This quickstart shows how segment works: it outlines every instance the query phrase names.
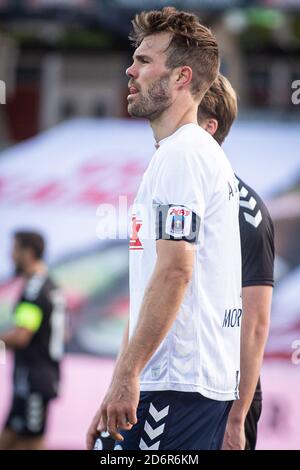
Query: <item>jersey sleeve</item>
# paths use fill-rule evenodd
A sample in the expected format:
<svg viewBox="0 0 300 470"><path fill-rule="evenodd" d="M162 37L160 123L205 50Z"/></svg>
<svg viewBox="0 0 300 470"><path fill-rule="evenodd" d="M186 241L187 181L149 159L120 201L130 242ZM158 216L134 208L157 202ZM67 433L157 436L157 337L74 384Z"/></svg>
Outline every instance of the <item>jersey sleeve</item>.
<svg viewBox="0 0 300 470"><path fill-rule="evenodd" d="M156 202L163 204L182 205L188 207L202 219L204 215L205 207L205 179L206 181L205 169L201 164L200 158L198 158L184 149L177 149L173 155L165 156L157 169L154 187L154 198Z"/></svg>
<svg viewBox="0 0 300 470"><path fill-rule="evenodd" d="M158 167L154 185L153 202L156 212L156 239L185 240L191 242L197 242L201 220L204 218L205 206L205 187L204 182L205 178L204 171L199 163L194 156L186 153L183 148L182 152L179 148L174 155L166 156Z"/></svg>
<svg viewBox="0 0 300 470"><path fill-rule="evenodd" d="M244 287L256 285L265 285L274 286L274 230L271 218L268 213L264 215L263 219L258 227L256 227L246 221L244 216L244 212L240 210L240 223L241 241L242 263L242 286Z"/></svg>

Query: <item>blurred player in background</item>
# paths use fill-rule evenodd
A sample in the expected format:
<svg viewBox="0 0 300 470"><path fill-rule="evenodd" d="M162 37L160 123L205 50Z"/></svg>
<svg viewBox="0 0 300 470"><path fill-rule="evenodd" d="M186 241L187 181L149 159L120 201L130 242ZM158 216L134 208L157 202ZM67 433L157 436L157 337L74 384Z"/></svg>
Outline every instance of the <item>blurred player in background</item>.
<svg viewBox="0 0 300 470"><path fill-rule="evenodd" d="M4 341L7 349L14 350L13 394L12 403L4 429L0 437L0 449L21 450L40 450L44 448L44 435L46 427L49 403L58 394L59 376L59 367L63 352L65 316L64 303L61 292L49 276L46 265L43 261L44 245L43 237L38 233L26 231L15 232L12 255L16 273L24 278L25 284L24 289L13 311L13 321L14 327L0 335L0 339Z"/></svg>
<svg viewBox="0 0 300 470"><path fill-rule="evenodd" d="M88 431L87 446L91 450L99 433L107 430L113 438L120 441L116 447L131 450L163 449L177 450L219 449L222 444L228 414L233 400L238 397L241 306L241 264L239 227L238 223L239 197L234 173L222 149L210 135L198 126L197 115L199 103L217 76L219 67L218 46L212 33L199 22L197 16L168 7L161 11L143 12L135 17L133 38L136 47L132 64L127 70L129 81L128 112L134 117L143 117L149 120L155 136L157 150L145 173L134 204L132 219L132 236L130 242L130 320L109 390Z"/></svg>
<svg viewBox="0 0 300 470"><path fill-rule="evenodd" d="M273 283L274 249L274 233L272 220L264 203L254 190L238 178L240 197L240 211L239 215L242 255L242 278L243 318L242 323L240 399L235 402L230 412L223 445L223 449L229 450L238 449L255 449L257 437L257 426L262 407L262 394L259 376L263 358L265 344L268 337ZM205 129L222 145L237 115L237 99L236 94L228 80L220 74L201 102L198 111L198 122Z"/></svg>

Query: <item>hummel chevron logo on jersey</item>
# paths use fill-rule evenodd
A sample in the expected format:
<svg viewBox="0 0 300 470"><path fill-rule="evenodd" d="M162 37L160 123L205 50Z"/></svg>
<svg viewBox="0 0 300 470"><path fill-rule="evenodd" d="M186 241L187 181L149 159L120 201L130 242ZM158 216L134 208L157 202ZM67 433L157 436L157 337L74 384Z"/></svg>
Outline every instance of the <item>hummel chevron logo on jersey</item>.
<svg viewBox="0 0 300 470"><path fill-rule="evenodd" d="M191 343L183 345L178 342L176 343L175 344L175 349L177 353L180 357L185 357L192 353L194 349L194 347Z"/></svg>
<svg viewBox="0 0 300 470"><path fill-rule="evenodd" d="M255 208L257 204L256 200L252 195L249 200L242 200L246 198L248 194L248 191L243 185L240 190L240 207L246 208L247 209L253 212ZM250 223L252 225L256 228L258 227L262 220L262 215L260 210L258 210L257 214L254 216L247 212L243 212L246 222Z"/></svg>
<svg viewBox="0 0 300 470"><path fill-rule="evenodd" d="M255 197L251 197L249 201L246 201L240 200L240 206L252 210L256 207L257 201L253 198Z"/></svg>
<svg viewBox="0 0 300 470"><path fill-rule="evenodd" d="M262 215L260 210L259 210L255 217L245 212L244 215L246 221L251 224L256 228L258 227L262 220Z"/></svg>
<svg viewBox="0 0 300 470"><path fill-rule="evenodd" d="M159 448L160 441L159 441L154 444L150 446L147 446L144 440L141 438L140 442L140 446L139 446L141 450L158 450Z"/></svg>
<svg viewBox="0 0 300 470"><path fill-rule="evenodd" d="M157 410L151 402L149 412L155 421L157 422L161 420L165 417L166 417L169 411L169 406L168 406L164 408L160 411L157 411Z"/></svg>
<svg viewBox="0 0 300 470"><path fill-rule="evenodd" d="M193 361L182 361L182 359L178 360L177 358L173 358L173 363L177 370L181 372L183 374L187 374L191 369L193 365Z"/></svg>
<svg viewBox="0 0 300 470"><path fill-rule="evenodd" d="M144 430L151 440L152 440L159 436L163 433L165 425L166 424L163 424L158 427L154 429L151 426L147 420L145 424Z"/></svg>
<svg viewBox="0 0 300 470"><path fill-rule="evenodd" d="M240 197L245 198L246 198L248 194L248 191L243 185L240 190Z"/></svg>

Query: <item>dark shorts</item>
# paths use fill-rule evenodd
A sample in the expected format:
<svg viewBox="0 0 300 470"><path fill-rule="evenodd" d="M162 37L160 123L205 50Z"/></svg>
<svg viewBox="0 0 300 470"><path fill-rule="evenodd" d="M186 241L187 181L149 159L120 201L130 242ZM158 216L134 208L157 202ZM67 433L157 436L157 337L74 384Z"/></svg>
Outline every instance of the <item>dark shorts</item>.
<svg viewBox="0 0 300 470"><path fill-rule="evenodd" d="M257 432L258 422L261 414L262 408L262 400L253 400L245 420L245 427L246 445L245 450L255 450L257 439Z"/></svg>
<svg viewBox="0 0 300 470"><path fill-rule="evenodd" d="M232 402L217 401L206 398L198 393L170 391L162 391L160 392L142 392L137 412L138 422L130 431L121 431L125 441L115 443L114 450L191 450L220 449L222 444L228 415L231 408ZM106 448L104 438L103 445L99 445L97 449Z"/></svg>
<svg viewBox="0 0 300 470"><path fill-rule="evenodd" d="M5 428L12 430L18 435L26 437L38 437L43 435L45 431L47 421L49 400L36 393L32 393L25 398L17 396L14 397L11 408L5 426Z"/></svg>

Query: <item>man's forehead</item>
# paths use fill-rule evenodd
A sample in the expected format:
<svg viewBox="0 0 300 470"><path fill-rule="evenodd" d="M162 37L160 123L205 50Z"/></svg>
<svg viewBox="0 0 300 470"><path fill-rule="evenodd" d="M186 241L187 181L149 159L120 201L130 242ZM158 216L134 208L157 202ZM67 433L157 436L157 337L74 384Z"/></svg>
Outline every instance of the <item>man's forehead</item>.
<svg viewBox="0 0 300 470"><path fill-rule="evenodd" d="M145 54L149 55L151 53L158 53L160 54L166 51L170 43L171 37L171 33L155 33L157 34L150 35L145 37L142 42L136 50L134 54Z"/></svg>

